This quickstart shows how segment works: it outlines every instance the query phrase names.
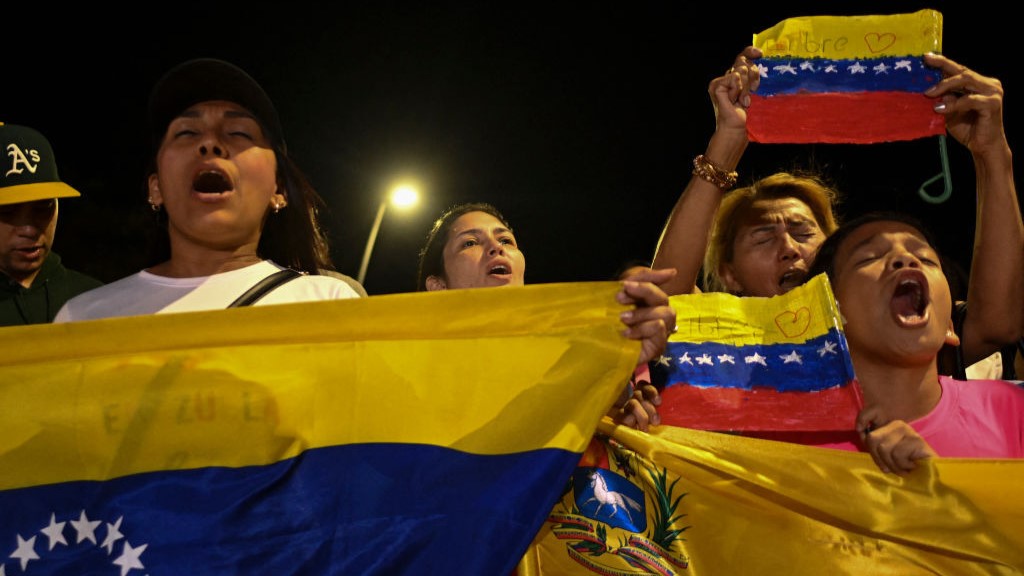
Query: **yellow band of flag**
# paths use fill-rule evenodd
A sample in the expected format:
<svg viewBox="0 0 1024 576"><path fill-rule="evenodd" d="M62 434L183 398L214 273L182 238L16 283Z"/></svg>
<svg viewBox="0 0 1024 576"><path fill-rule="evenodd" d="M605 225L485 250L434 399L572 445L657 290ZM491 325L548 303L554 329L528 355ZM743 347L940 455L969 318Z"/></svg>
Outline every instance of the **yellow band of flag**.
<svg viewBox="0 0 1024 576"><path fill-rule="evenodd" d="M671 296L670 302L677 314L677 332L670 336L670 341L695 343L716 342L738 346L758 344L800 343L825 334L831 329L841 329L838 324L840 317L830 286L825 275L821 274L785 294L769 298L751 297L739 297L724 293L703 293Z"/></svg>
<svg viewBox="0 0 1024 576"><path fill-rule="evenodd" d="M634 533L605 523L616 511L605 505L598 520L582 516L571 492L558 502L518 568L520 576L619 574L636 574L638 561L652 568L644 573L710 576L725 574L756 574L766 576L955 574L959 576L1020 575L1024 569L1024 510L1024 460L932 458L920 461L917 469L905 476L883 473L867 454L665 426L654 427L649 434L618 426L604 419L597 430L611 439L603 442L609 473L628 480L642 491L642 506L628 508L634 520L646 513L646 529Z"/></svg>
<svg viewBox="0 0 1024 576"><path fill-rule="evenodd" d="M766 57L779 57L790 56L802 58L850 59L873 58L888 56L920 55L929 52L942 52L942 14L935 10L925 9L913 13L890 15L841 16L813 16L789 18L768 29L753 35L753 45L761 50Z"/></svg>
<svg viewBox="0 0 1024 576"><path fill-rule="evenodd" d="M394 442L437 445L468 452L500 454L552 447L581 453L600 417L617 397L635 365L640 343L622 338L615 281L392 295L369 298L114 319L0 329L0 476L0 490L72 480L101 480L147 471L272 463L316 447L359 443Z"/></svg>

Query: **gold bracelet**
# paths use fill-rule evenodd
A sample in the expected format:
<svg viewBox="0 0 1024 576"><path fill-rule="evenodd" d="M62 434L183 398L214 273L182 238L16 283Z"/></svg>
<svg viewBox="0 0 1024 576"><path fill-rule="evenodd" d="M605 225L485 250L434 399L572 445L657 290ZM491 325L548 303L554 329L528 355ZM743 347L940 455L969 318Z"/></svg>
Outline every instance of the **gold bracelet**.
<svg viewBox="0 0 1024 576"><path fill-rule="evenodd" d="M694 168L692 174L714 185L719 188L724 192L729 190L736 184L738 176L737 171L725 171L714 164L702 154L694 158L693 164Z"/></svg>

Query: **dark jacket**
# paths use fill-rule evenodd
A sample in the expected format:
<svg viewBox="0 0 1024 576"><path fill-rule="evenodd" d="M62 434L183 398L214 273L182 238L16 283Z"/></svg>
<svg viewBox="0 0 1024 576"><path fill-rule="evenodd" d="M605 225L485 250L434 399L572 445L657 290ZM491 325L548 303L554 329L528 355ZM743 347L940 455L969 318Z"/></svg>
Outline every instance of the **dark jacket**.
<svg viewBox="0 0 1024 576"><path fill-rule="evenodd" d="M0 272L0 326L9 326L52 322L57 313L66 301L81 293L104 285L101 281L86 275L64 267L59 256L51 252L45 260L38 274L29 288L25 288Z"/></svg>

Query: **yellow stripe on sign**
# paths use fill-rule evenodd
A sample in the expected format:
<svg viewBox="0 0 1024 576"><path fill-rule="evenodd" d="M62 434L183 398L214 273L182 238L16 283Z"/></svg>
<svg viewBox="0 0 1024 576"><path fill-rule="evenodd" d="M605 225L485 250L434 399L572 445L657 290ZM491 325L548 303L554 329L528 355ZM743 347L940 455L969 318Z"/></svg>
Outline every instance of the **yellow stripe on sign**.
<svg viewBox="0 0 1024 576"><path fill-rule="evenodd" d="M753 45L761 50L766 57L790 56L802 58L855 59L894 56L921 55L927 52L942 52L942 14L936 10L925 9L913 13L889 15L845 16L810 16L789 18L764 31L753 34Z"/></svg>
<svg viewBox="0 0 1024 576"><path fill-rule="evenodd" d="M0 489L74 480L103 480L148 471L267 464L298 455L306 449L347 444L385 442L437 445L477 454L506 454L551 447L581 453L602 415L618 395L635 365L640 343L622 337L616 281L378 296L369 298L111 319L0 330L0 471Z"/></svg>
<svg viewBox="0 0 1024 576"><path fill-rule="evenodd" d="M755 297L740 297L729 294L712 292L671 296L670 302L676 312L678 331L669 338L671 342L705 343L714 342L737 346L760 344L800 343L825 334L831 329L841 329L841 318L826 275L820 274L804 284L782 295L769 298Z"/></svg>

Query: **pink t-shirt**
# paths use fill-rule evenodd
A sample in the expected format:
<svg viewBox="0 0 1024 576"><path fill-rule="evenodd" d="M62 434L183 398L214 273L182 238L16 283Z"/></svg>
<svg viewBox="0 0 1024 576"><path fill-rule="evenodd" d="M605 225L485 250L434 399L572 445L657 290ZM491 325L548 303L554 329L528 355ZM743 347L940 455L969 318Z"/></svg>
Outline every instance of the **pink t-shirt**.
<svg viewBox="0 0 1024 576"><path fill-rule="evenodd" d="M960 381L941 375L939 381L942 391L939 402L930 413L910 424L940 457L1009 458L1024 458L1024 387L1002 380L980 380ZM847 432L807 433L802 432L780 433L755 433L750 435L762 438L850 451L862 451L857 432Z"/></svg>

